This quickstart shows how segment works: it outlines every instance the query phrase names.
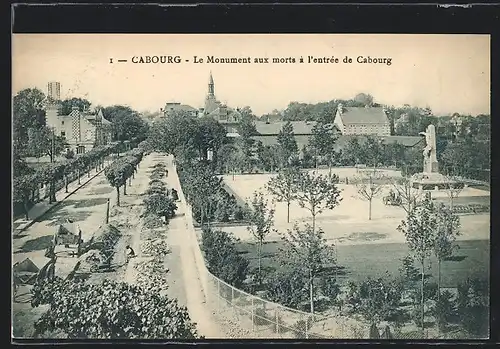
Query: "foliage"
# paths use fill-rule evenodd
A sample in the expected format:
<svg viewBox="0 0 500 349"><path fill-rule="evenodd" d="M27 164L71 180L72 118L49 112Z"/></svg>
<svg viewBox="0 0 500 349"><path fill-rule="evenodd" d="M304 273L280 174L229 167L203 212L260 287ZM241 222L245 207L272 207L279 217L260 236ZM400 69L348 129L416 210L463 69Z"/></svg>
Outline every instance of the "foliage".
<svg viewBox="0 0 500 349"><path fill-rule="evenodd" d="M137 112L126 106L114 105L103 109L103 116L112 123L113 139L119 141L131 140L135 137L144 137L147 132L147 123L141 118Z"/></svg>
<svg viewBox="0 0 500 349"><path fill-rule="evenodd" d="M190 320L187 309L178 305L176 301L160 295L156 287L143 288L122 282L117 282L106 279L100 284L96 284L58 279L51 283L47 282L37 285L33 293L32 305L35 307L46 304L50 307L35 324L36 331L41 336L56 330L63 331L70 338L107 339L193 339L198 337L194 324Z"/></svg>
<svg viewBox="0 0 500 349"><path fill-rule="evenodd" d="M450 291L446 290L442 292L434 308L434 316L439 327L440 331L446 331L447 325L455 319L457 310L453 295Z"/></svg>
<svg viewBox="0 0 500 349"><path fill-rule="evenodd" d="M246 279L249 262L238 254L235 246L236 240L233 236L226 232L218 230L213 230L205 227L202 232L202 245L208 269L212 274L233 286L240 289Z"/></svg>
<svg viewBox="0 0 500 349"><path fill-rule="evenodd" d="M354 180L356 188L358 195L361 199L369 202L369 212L368 219L371 220L372 216L372 200L380 194L383 188L381 181L383 178L383 176L374 171L375 172L370 172L366 175L360 176Z"/></svg>
<svg viewBox="0 0 500 349"><path fill-rule="evenodd" d="M80 112L82 112L87 109L91 106L91 102L85 99L75 97L61 101L61 115L68 115L72 112L73 108L73 107L77 107Z"/></svg>
<svg viewBox="0 0 500 349"><path fill-rule="evenodd" d="M359 311L369 323L378 325L381 321L386 319L395 313L400 305L403 289L401 284L393 280L381 278L376 279L368 278L361 283L359 287L359 299L360 297Z"/></svg>
<svg viewBox="0 0 500 349"><path fill-rule="evenodd" d="M488 336L489 320L489 286L487 280L479 278L471 278L473 279L468 279L464 282L459 284L457 288L458 290L457 309L462 326L470 333L474 335L484 336Z"/></svg>
<svg viewBox="0 0 500 349"><path fill-rule="evenodd" d="M317 122L312 129L312 136L309 140L309 146L314 150L315 158L319 155L326 157L330 169L332 165L334 158L336 154L335 148L335 144L339 136L339 131L333 123Z"/></svg>
<svg viewBox="0 0 500 349"><path fill-rule="evenodd" d="M257 277L260 284L262 281L261 268L262 250L263 244L267 236L271 233L271 229L273 225L275 209L274 207L268 208L268 202L264 198L263 194L255 192L251 204L251 208L249 216L249 225L247 229L258 242L258 273Z"/></svg>
<svg viewBox="0 0 500 349"><path fill-rule="evenodd" d="M421 192L417 189L413 188L411 178L406 176L404 177L392 180L391 183L396 195L401 199L401 203L400 207L403 208L407 215L409 215L417 205L421 198L422 197Z"/></svg>
<svg viewBox="0 0 500 349"><path fill-rule="evenodd" d="M309 300L308 296L307 277L302 269L298 266L286 265L272 272L266 279L266 288L265 292L266 298L274 302L293 308L298 308Z"/></svg>
<svg viewBox="0 0 500 349"><path fill-rule="evenodd" d="M267 184L267 188L268 192L275 196L276 199L280 202L287 202L287 224L290 219L289 215L291 202L296 199L296 195L297 183L299 181L301 173L299 171L296 167L290 167L281 170L276 177L271 178Z"/></svg>
<svg viewBox="0 0 500 349"><path fill-rule="evenodd" d="M62 153L65 148L66 144L65 138L54 134L53 130L46 126L44 126L37 129L31 129L29 133L28 141L27 145L28 149L28 154L37 158L47 155L49 156L52 162L56 156Z"/></svg>
<svg viewBox="0 0 500 349"><path fill-rule="evenodd" d="M171 198L164 193L157 193L147 196L144 200L145 205L147 214L155 214L159 216L163 216L167 221L175 215L175 211L177 210L177 206Z"/></svg>
<svg viewBox="0 0 500 349"><path fill-rule="evenodd" d="M302 268L306 277L307 283L305 289L309 290L310 310L314 314L314 299L315 291L314 282L315 278L321 277L324 272L330 267L336 263L335 258L335 254L333 246L328 244L324 236L324 232L320 229L314 230L312 226L308 224L302 229L296 224L292 230L289 230L281 236L285 246L279 250L279 254L283 257L283 264L288 265L293 265L292 269Z"/></svg>
<svg viewBox="0 0 500 349"><path fill-rule="evenodd" d="M340 191L335 184L338 183L338 176L330 174L326 176L319 174L311 174L306 172L301 174L296 182L295 188L294 190L296 194L295 197L301 207L306 209L311 213L312 219L312 229L315 230L315 219L317 215L322 213L326 209L334 209L341 201Z"/></svg>
<svg viewBox="0 0 500 349"><path fill-rule="evenodd" d="M298 150L297 143L295 139L293 130L293 126L290 121L284 124L277 137L277 142L278 142L281 160L281 167L286 167L291 160L293 156L297 156Z"/></svg>
<svg viewBox="0 0 500 349"><path fill-rule="evenodd" d="M404 233L409 248L420 262L421 266L421 293L420 310L417 311L422 317L420 321L422 327L422 331L424 331L424 306L425 302L424 293L424 282L425 271L424 266L425 260L430 254L434 246L437 227L437 221L434 204L430 198L425 198L408 216L406 221L402 221L401 225L398 226L398 230Z"/></svg>
<svg viewBox="0 0 500 349"><path fill-rule="evenodd" d="M155 214L147 214L143 219L143 225L147 228L152 229L159 228L163 226L163 223L160 217Z"/></svg>
<svg viewBox="0 0 500 349"><path fill-rule="evenodd" d="M17 150L20 154L24 152L28 139L28 129L39 129L46 125L45 115L45 111L43 110L42 103L45 98L44 92L36 88L27 88L17 93L13 99L13 142Z"/></svg>

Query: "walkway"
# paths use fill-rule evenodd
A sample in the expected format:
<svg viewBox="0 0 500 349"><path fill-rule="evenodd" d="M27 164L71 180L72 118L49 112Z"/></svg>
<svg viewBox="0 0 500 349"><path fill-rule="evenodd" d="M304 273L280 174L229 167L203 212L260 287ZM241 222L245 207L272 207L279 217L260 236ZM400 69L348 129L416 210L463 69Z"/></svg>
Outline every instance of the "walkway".
<svg viewBox="0 0 500 349"><path fill-rule="evenodd" d="M176 215L169 223L167 235L167 242L170 247L172 252L167 256L167 266L169 269L169 274L167 278L169 285L168 296L178 299L180 305L186 306L189 312L191 318L197 325L198 333L208 338L225 338L225 334L216 322L207 306L206 306L201 284L198 273L192 248L192 243L186 230L187 223L185 215L186 206L180 201L176 203L178 207ZM173 157L169 156L154 154L155 162L164 162L168 170L167 185L168 189L175 188L179 193L178 177L173 164Z"/></svg>

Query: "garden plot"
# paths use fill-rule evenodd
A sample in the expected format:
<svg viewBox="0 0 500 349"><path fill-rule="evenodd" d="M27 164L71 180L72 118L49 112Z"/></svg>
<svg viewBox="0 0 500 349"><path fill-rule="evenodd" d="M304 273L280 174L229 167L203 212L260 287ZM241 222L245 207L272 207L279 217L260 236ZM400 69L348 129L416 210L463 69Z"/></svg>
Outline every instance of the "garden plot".
<svg viewBox="0 0 500 349"><path fill-rule="evenodd" d="M355 185L339 184L342 200L333 210L326 210L316 217L316 225L325 231L325 238L339 244L351 245L362 244L393 243L405 243L405 236L396 229L405 216L405 211L397 206L385 206L382 199L391 189L391 185L384 185L381 192L372 202L372 219L368 220L369 203L359 198ZM261 191L270 204L274 198L266 191L265 187L272 175L266 174L258 175L243 175L235 176L234 181L232 176L224 176L224 182L234 193L247 202L251 200L254 191ZM287 223L287 203L275 202L275 213L274 228L280 233L292 228L295 223L300 225L311 222L311 217L308 210L300 207L295 201L290 204L290 223ZM490 225L490 214L478 214L460 216L462 236L458 238L462 240L476 240L489 239ZM489 193L478 189L466 188L460 194L458 201L475 202ZM231 227L224 227L223 230L230 232L242 240L249 240L253 239L245 226L235 226ZM280 240L278 232L273 232L268 236L267 241ZM437 194L440 202L443 198L439 197L447 194L443 192L434 192L433 197Z"/></svg>

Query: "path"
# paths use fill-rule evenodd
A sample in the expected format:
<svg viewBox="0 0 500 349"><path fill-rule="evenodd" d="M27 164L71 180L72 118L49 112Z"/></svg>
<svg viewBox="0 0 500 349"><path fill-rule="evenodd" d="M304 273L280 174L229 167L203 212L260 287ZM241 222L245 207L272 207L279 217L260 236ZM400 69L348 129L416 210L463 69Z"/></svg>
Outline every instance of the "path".
<svg viewBox="0 0 500 349"><path fill-rule="evenodd" d="M14 219L12 223L13 233L14 235L23 233L33 225L38 218L55 207L62 201L71 196L77 191L95 178L104 171L104 169L113 159L105 159L105 163L102 169L97 171L94 169L90 171L90 176L86 173L82 174L80 178L80 183L78 183L78 178L68 184L68 192L66 192L66 188L64 187L56 192L55 196L57 201L51 204L47 198L35 204L28 212L28 219L24 216Z"/></svg>
<svg viewBox="0 0 500 349"><path fill-rule="evenodd" d="M82 238L87 241L92 235L103 223L105 219L107 201L110 197L112 205L116 197L114 189L110 187L102 171L90 181L83 185L79 189L57 205L48 213L42 216L28 228L20 234L14 235L12 243L12 265L25 259L29 258L40 268L50 260L44 256L46 248L50 245L55 229L68 218L73 219L80 227L82 231ZM32 335L34 319L41 315L42 307L36 308L31 308L30 304L26 303L25 296L29 294L29 288L21 286L18 291L16 300L13 304L13 326L16 337L28 337ZM56 275L66 277L74 267L78 259L70 257L59 257L56 266ZM59 197L65 193L58 192Z"/></svg>
<svg viewBox="0 0 500 349"><path fill-rule="evenodd" d="M178 207L176 215L169 223L167 235L167 242L171 249L171 254L167 256L166 264L170 271L168 278L169 286L168 295L173 298L177 298L180 305L186 306L189 312L191 318L197 325L198 333L208 338L224 338L225 334L216 322L206 305L192 249L192 243L188 237L185 214L186 206L180 201L176 203ZM154 154L155 163L160 162L164 162L168 171L167 184L168 189L174 188L179 192L178 179L176 171L173 165L173 156L167 156Z"/></svg>

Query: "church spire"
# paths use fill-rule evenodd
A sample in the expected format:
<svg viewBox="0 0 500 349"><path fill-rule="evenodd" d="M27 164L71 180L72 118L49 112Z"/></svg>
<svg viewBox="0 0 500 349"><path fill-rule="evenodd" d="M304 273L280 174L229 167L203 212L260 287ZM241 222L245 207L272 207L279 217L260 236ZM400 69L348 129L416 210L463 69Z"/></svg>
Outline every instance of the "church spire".
<svg viewBox="0 0 500 349"><path fill-rule="evenodd" d="M210 70L210 74L208 88L208 94L210 97L214 97L215 96L214 91L214 83L212 75L212 73Z"/></svg>

